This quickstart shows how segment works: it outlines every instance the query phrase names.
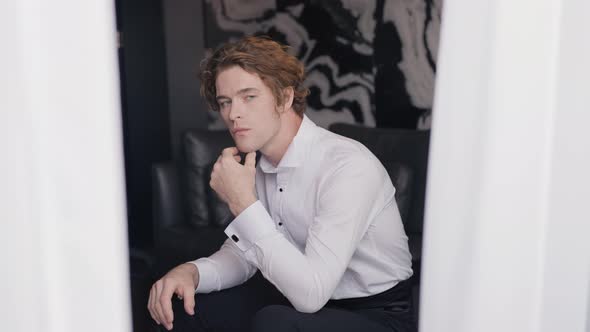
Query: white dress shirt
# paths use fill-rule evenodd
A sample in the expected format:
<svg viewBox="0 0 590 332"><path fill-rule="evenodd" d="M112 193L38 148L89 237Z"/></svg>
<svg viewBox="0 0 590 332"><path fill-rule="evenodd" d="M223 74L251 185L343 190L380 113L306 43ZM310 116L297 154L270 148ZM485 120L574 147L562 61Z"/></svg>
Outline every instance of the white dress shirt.
<svg viewBox="0 0 590 332"><path fill-rule="evenodd" d="M385 169L378 159L361 143L336 134L317 126L305 115L301 126L276 168L263 155L257 165L256 180L257 201L242 212L225 229L228 238L219 250L208 258L201 258L193 262L198 267L200 278L196 293L206 293L236 286L248 280L258 269L300 312L314 312L322 308L329 299L363 297L383 292L412 275L411 260L406 236L394 196L395 189Z"/></svg>

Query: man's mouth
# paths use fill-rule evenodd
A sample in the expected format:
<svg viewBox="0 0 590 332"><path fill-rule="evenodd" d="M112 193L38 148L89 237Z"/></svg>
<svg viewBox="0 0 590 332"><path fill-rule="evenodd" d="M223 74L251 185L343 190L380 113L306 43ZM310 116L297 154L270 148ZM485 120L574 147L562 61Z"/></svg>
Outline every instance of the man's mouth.
<svg viewBox="0 0 590 332"><path fill-rule="evenodd" d="M250 129L246 128L234 128L232 131L234 135L237 135L244 134Z"/></svg>

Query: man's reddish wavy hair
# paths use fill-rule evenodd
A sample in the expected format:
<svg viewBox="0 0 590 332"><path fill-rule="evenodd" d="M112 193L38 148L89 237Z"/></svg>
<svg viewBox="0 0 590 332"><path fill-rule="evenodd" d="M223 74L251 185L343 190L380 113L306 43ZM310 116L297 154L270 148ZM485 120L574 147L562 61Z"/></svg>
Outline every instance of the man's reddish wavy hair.
<svg viewBox="0 0 590 332"><path fill-rule="evenodd" d="M200 73L201 87L200 92L212 110L219 111L219 106L216 99L216 80L219 73L223 70L233 66L238 66L249 73L257 74L273 93L277 107L285 103L284 89L291 87L294 92L292 107L298 115L302 116L306 108L306 100L309 90L303 86L305 75L304 66L297 58L287 53L288 47L280 44L266 37L249 36L232 43L227 43L218 48L215 52L201 63Z"/></svg>

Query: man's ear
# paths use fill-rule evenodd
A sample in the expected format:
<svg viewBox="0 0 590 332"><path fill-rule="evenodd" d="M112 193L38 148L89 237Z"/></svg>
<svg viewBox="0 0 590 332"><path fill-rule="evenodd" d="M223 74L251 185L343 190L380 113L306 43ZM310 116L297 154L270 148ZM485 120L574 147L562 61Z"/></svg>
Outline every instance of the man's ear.
<svg viewBox="0 0 590 332"><path fill-rule="evenodd" d="M282 107L283 111L285 111L292 107L293 102L294 98L294 91L293 87L288 87L284 89L283 90L283 103Z"/></svg>

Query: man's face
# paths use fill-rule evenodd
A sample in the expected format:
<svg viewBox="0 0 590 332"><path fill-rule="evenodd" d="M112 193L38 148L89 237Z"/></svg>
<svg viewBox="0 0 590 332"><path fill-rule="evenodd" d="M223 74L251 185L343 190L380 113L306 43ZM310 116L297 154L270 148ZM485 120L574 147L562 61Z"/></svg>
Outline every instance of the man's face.
<svg viewBox="0 0 590 332"><path fill-rule="evenodd" d="M220 72L217 77L216 82L217 99L220 113L235 142L237 148L244 153L260 150L264 154L264 148L270 145L273 139L279 131L281 124L279 115L276 109L276 101L271 91L263 82L258 75L249 73L238 66L232 66Z"/></svg>

